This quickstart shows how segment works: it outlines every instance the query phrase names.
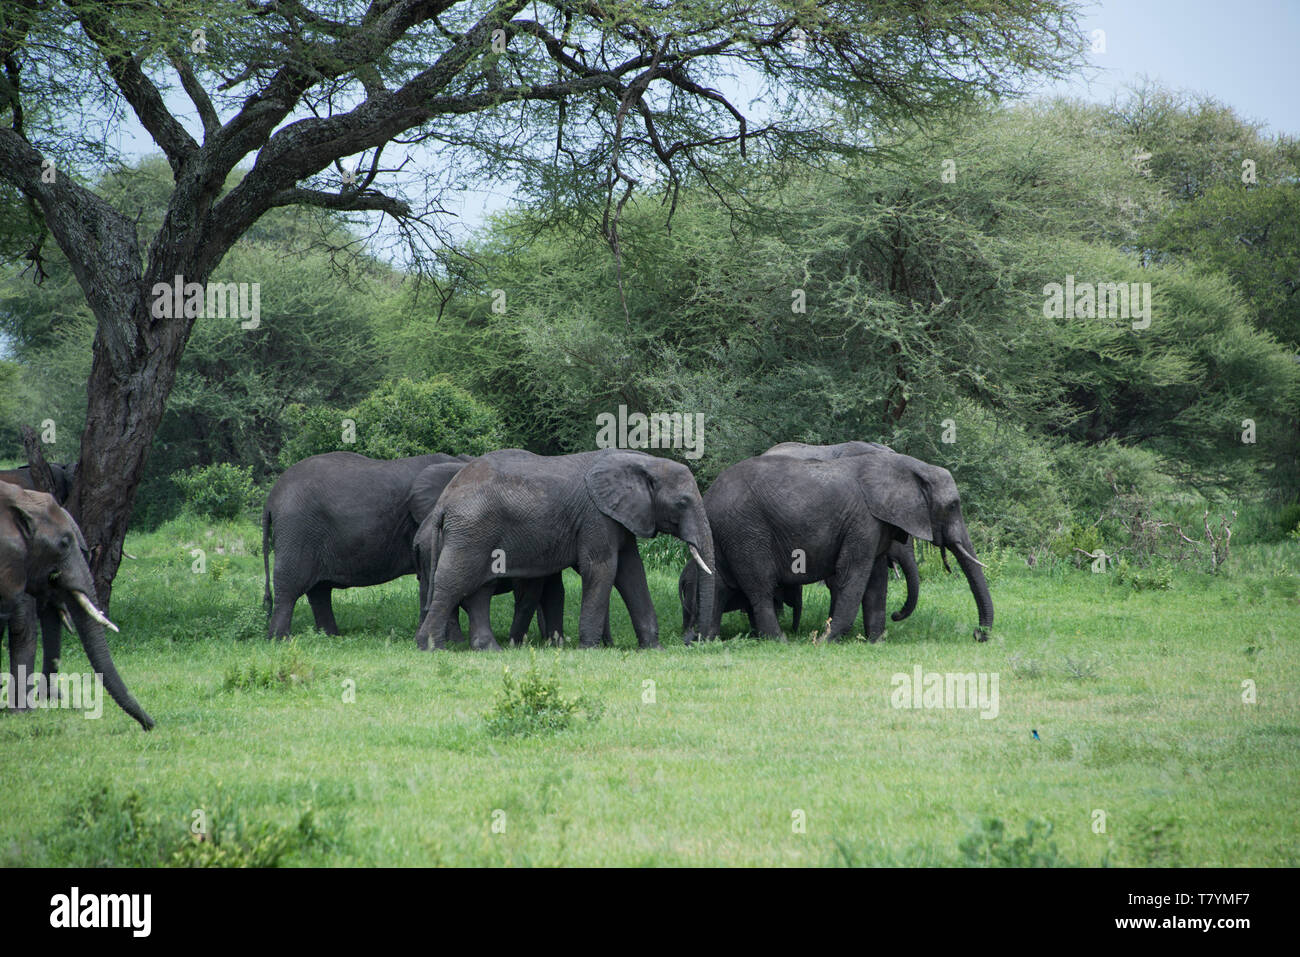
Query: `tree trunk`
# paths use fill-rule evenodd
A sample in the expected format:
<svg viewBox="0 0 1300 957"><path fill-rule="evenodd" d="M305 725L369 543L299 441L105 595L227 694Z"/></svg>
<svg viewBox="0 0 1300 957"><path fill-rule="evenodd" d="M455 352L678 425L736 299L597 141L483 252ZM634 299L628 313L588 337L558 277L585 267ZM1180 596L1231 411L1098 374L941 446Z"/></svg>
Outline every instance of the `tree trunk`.
<svg viewBox="0 0 1300 957"><path fill-rule="evenodd" d="M158 320L148 334L150 349L132 351L119 371L114 365L100 335L95 337L92 367L88 385L88 404L79 465L67 507L81 527L91 552L90 565L100 609L109 614L112 583L121 561L124 541L139 485L143 477L147 456L170 394L191 322L180 318ZM147 321L136 326L150 328Z"/></svg>

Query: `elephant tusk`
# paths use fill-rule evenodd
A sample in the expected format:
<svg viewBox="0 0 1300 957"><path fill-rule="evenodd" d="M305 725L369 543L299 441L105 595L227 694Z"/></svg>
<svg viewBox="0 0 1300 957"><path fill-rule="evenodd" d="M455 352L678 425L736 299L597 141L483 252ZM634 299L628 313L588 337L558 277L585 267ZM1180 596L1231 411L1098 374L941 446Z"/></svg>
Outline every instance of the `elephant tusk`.
<svg viewBox="0 0 1300 957"><path fill-rule="evenodd" d="M76 630L75 626L66 607L62 604L58 604L57 608L59 616L65 628L70 632L75 634Z"/></svg>
<svg viewBox="0 0 1300 957"><path fill-rule="evenodd" d="M712 575L712 572L702 558L694 545L690 545L689 548L691 554L694 560L696 561L706 574Z"/></svg>
<svg viewBox="0 0 1300 957"><path fill-rule="evenodd" d="M954 542L951 547L969 560L983 568L987 569L986 565L978 560L975 556L958 543Z"/></svg>
<svg viewBox="0 0 1300 957"><path fill-rule="evenodd" d="M77 602L88 615L97 622L115 632L120 632L120 629L113 623L100 611L95 606L83 592L78 591L73 593Z"/></svg>

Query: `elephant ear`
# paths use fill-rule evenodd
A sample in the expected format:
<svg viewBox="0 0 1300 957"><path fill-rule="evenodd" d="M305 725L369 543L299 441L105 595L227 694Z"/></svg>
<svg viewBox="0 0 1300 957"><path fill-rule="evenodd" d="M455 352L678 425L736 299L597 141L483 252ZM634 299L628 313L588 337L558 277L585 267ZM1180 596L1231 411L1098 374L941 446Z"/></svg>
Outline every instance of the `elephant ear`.
<svg viewBox="0 0 1300 957"><path fill-rule="evenodd" d="M867 506L873 516L915 538L935 542L929 487L923 478L910 464L908 457L895 453L854 457L851 461L857 466L857 479Z"/></svg>
<svg viewBox="0 0 1300 957"><path fill-rule="evenodd" d="M18 531L25 543L30 543L35 534L36 523L34 518L22 504L14 503L9 506L9 510Z"/></svg>
<svg viewBox="0 0 1300 957"><path fill-rule="evenodd" d="M638 537L649 538L656 534L653 499L649 478L641 455L620 451L612 451L599 456L585 476L585 485L594 503L600 511L621 524Z"/></svg>

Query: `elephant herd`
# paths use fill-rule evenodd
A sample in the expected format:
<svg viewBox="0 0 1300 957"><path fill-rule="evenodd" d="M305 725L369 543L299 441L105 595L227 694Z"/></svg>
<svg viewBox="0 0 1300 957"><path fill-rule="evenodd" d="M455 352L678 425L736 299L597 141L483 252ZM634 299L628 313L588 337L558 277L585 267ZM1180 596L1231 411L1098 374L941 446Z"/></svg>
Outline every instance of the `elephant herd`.
<svg viewBox="0 0 1300 957"><path fill-rule="evenodd" d="M612 449L549 457L511 448L476 457L435 454L381 462L345 451L313 456L289 468L272 488L261 517L269 637L289 635L294 605L305 594L319 630L338 634L330 597L334 589L380 584L414 572L419 578L420 614L415 638L419 649L441 649L461 638L459 609L468 612L470 646L482 650L500 649L490 624L490 601L497 594L513 590L516 605L509 640L523 641L535 615L544 638L564 641L564 570L575 569L582 583L578 636L583 648L610 642L609 602L616 589L627 607L640 648L658 648L658 621L636 540L665 533L684 541L691 556L678 582L685 643L718 636L724 612L745 611L753 633L785 640L778 615L789 604L798 629L803 584L825 582L833 601L823 637L834 641L850 631L861 606L866 635L874 641L884 633L888 571L896 566L906 578L909 597L894 619L905 617L916 605L919 586L912 537L937 544L946 568L950 551L968 580L979 613L975 639L986 640L993 621L992 599L962 515L952 474L876 443L848 442L828 447L787 442L723 470L703 496L686 465L638 451ZM155 722L130 694L111 660L104 629L117 629L96 607L85 539L62 503L72 482L70 472L53 465L54 495L35 490L28 469L0 472L0 636L9 631L11 671L29 681L7 683L19 709L31 702L37 622L43 635L45 694L58 667L62 625L76 633L110 696L147 731Z"/></svg>
<svg viewBox="0 0 1300 957"><path fill-rule="evenodd" d="M962 515L952 474L874 442L850 442L827 446L784 443L723 470L703 496L687 466L638 451L612 449L549 457L511 448L472 458L436 454L382 462L344 451L314 456L287 469L269 494L262 520L269 637L287 636L297 598L307 596L317 628L336 635L331 590L377 584L414 572L419 578L420 612L416 641L420 649L438 650L461 637L459 609L467 611L472 649L499 650L490 622L491 597L513 590L516 605L509 640L522 642L535 614L543 637L563 642L564 569L574 568L582 582L578 635L581 647L609 644L609 601L616 588L627 607L640 648L658 648L658 622L636 540L669 533L686 543L691 557L679 578L684 642L719 635L722 613L746 611L752 632L785 640L778 614L789 604L798 629L803 584L826 582L833 601L824 637L834 641L850 631L861 606L866 635L874 641L884 634L888 572L897 567L907 579L908 599L893 620L904 618L916 605L919 583L910 539L921 538L938 545L946 569L950 551L968 580L979 616L974 638L985 641L994 618L990 593Z"/></svg>

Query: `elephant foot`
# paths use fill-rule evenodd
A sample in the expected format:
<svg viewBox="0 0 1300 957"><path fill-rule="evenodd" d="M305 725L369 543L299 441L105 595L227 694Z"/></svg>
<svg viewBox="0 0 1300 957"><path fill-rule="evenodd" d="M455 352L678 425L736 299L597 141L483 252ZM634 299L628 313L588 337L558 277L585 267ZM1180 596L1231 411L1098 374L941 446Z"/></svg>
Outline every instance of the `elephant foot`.
<svg viewBox="0 0 1300 957"><path fill-rule="evenodd" d="M561 648L564 646L565 638L563 634L558 632L554 632L547 641L552 647Z"/></svg>
<svg viewBox="0 0 1300 957"><path fill-rule="evenodd" d="M499 652L503 650L500 644L496 641L494 637L490 637L484 642L476 644L471 640L471 649L478 651Z"/></svg>
<svg viewBox="0 0 1300 957"><path fill-rule="evenodd" d="M639 650L664 650L662 645L657 639L651 642L639 645Z"/></svg>
<svg viewBox="0 0 1300 957"><path fill-rule="evenodd" d="M868 636L867 640L870 643L875 644L879 643L883 641L885 637L883 633L878 635L872 636Z"/></svg>

